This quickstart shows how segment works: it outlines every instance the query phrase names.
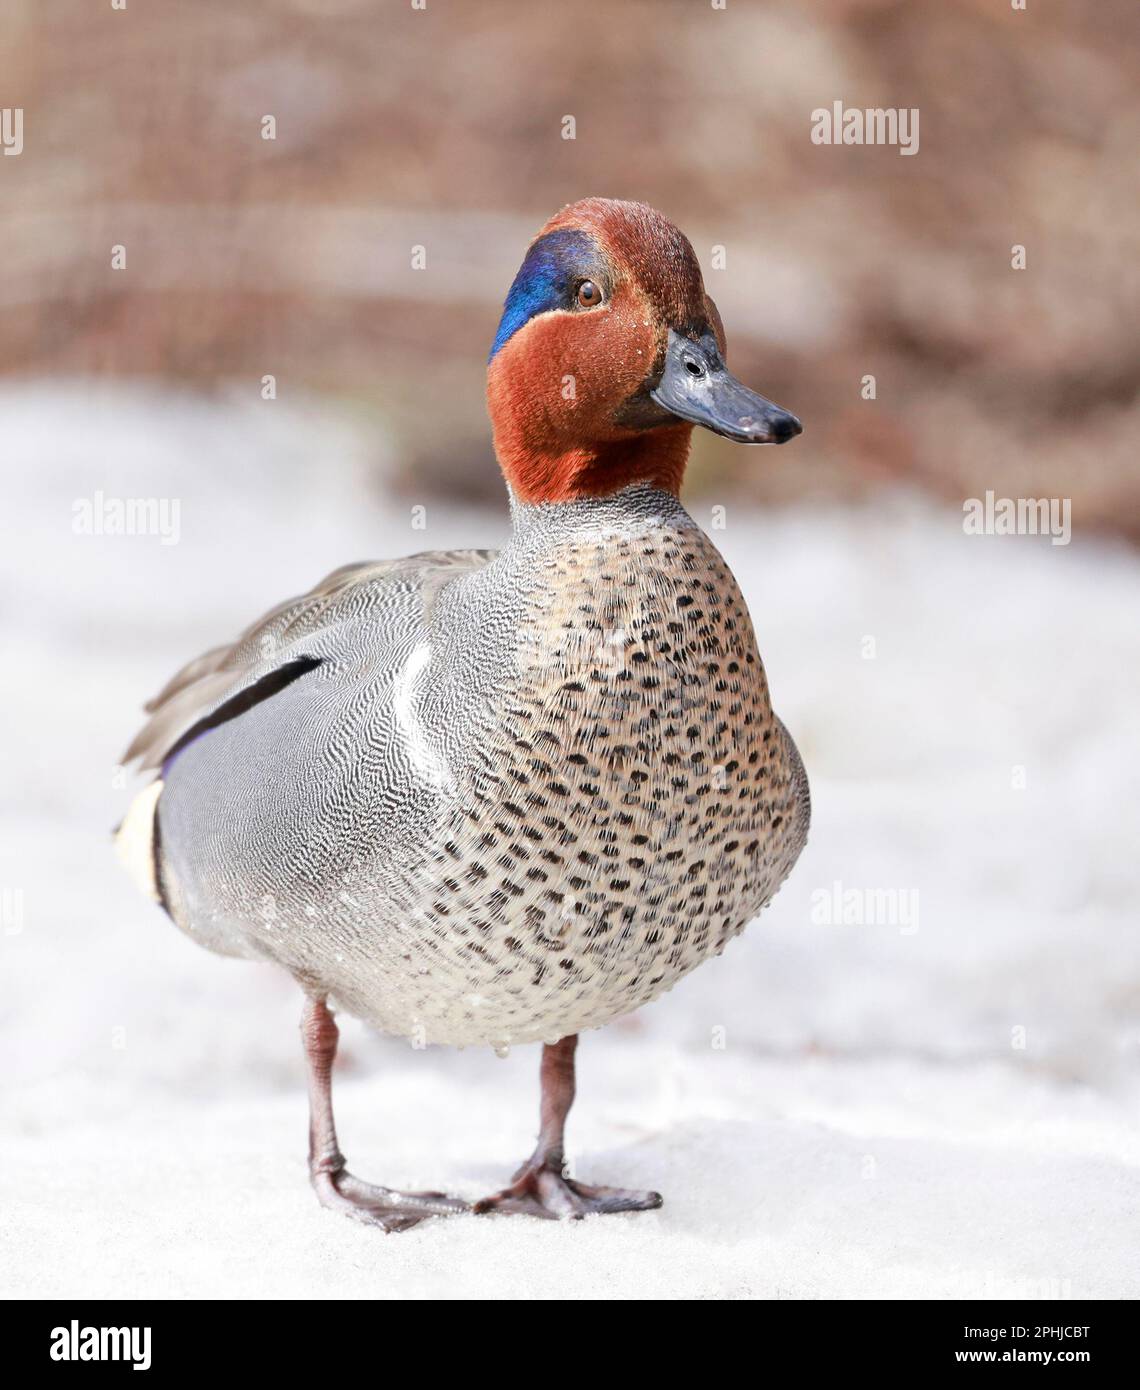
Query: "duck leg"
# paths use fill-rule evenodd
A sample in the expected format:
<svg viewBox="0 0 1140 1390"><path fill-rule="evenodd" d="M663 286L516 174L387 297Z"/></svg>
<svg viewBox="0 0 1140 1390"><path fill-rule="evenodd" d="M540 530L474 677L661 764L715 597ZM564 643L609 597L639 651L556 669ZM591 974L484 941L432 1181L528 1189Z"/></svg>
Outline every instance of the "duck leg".
<svg viewBox="0 0 1140 1390"><path fill-rule="evenodd" d="M337 1141L332 1108L331 1075L340 1033L324 998L307 997L300 1028L307 1060L310 1105L309 1166L311 1180L321 1204L362 1222L392 1232L406 1229L431 1216L448 1214L468 1209L465 1203L437 1192L405 1193L365 1183L348 1172Z"/></svg>
<svg viewBox="0 0 1140 1390"><path fill-rule="evenodd" d="M586 1215L654 1209L662 1205L662 1196L656 1192L587 1185L564 1175L564 1125L575 1096L575 1053L578 1039L576 1034L543 1048L540 1073L541 1087L540 1132L534 1153L513 1176L510 1186L477 1202L472 1210L478 1214L495 1211L511 1214L523 1214L552 1219L580 1219Z"/></svg>

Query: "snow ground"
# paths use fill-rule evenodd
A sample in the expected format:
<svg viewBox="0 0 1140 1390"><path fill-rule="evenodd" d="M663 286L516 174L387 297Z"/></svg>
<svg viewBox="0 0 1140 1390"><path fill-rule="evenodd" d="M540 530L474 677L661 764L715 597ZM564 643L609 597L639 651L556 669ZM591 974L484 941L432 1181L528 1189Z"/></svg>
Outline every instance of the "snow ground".
<svg viewBox="0 0 1140 1390"><path fill-rule="evenodd" d="M180 663L344 561L438 546L497 543L506 518L428 505L427 530L412 530L409 500L386 497L367 480L376 447L347 420L318 409L26 386L0 393L2 633L5 695L0 867L0 1035L6 1060L0 1116L0 1296L614 1297L1137 1297L1139 890L1140 557L1102 541L964 537L959 512L900 495L859 510L808 507L760 516L732 507L719 542L748 595L778 710L800 744L813 786L814 824L808 851L773 905L726 953L641 1014L584 1038L569 1144L578 1176L665 1192L662 1211L568 1224L464 1216L388 1238L320 1210L305 1184L305 1101L294 985L271 969L201 953L132 890L106 836L130 798L114 773L143 701ZM356 1172L392 1186L439 1186L472 1198L499 1185L531 1146L537 1105L537 1050L418 1053L344 1019L337 1102L343 1145ZM180 498L181 541L73 534L73 502L104 495ZM893 925L821 924L818 894L842 888L904 890L918 917Z"/></svg>

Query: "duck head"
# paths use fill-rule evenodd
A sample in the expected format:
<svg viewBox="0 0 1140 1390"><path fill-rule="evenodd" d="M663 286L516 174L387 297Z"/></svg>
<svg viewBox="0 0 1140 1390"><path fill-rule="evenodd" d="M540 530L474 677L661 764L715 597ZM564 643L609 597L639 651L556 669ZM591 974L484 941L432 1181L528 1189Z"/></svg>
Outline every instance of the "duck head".
<svg viewBox="0 0 1140 1390"><path fill-rule="evenodd" d="M802 432L798 418L737 382L725 366L725 337L718 310L704 289L699 263L687 238L661 214L643 204L593 198L569 205L549 221L534 239L509 291L488 363L488 400L497 457L515 497L524 503L555 502L608 494L638 481L678 494L695 424L743 444L780 444Z"/></svg>

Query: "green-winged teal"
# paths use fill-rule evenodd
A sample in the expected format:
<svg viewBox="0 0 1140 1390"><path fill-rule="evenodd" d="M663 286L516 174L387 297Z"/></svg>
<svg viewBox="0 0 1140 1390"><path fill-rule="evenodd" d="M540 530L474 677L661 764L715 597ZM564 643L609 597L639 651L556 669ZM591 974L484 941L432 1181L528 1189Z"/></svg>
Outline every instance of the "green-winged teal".
<svg viewBox="0 0 1140 1390"><path fill-rule="evenodd" d="M688 240L660 214L640 204L590 198L563 209L534 239L509 292L489 360L488 398L497 455L509 488L513 532L502 549L435 552L346 567L183 669L158 696L127 757L159 773L129 811L118 838L136 873L181 929L212 951L279 962L306 993L303 1034L310 1072L312 1180L323 1203L390 1230L466 1205L437 1193L402 1194L361 1182L346 1170L333 1127L330 1080L338 1033L327 999L380 1029L425 1044L543 1044L540 1141L509 1187L474 1207L561 1217L656 1207L658 1194L588 1186L563 1174L563 1124L573 1096L576 1035L647 1003L725 946L772 897L801 853L810 819L807 779L795 746L773 711L745 600L727 564L678 499L694 424L743 443L782 443L801 432L796 418L744 387L726 369L724 331Z"/></svg>

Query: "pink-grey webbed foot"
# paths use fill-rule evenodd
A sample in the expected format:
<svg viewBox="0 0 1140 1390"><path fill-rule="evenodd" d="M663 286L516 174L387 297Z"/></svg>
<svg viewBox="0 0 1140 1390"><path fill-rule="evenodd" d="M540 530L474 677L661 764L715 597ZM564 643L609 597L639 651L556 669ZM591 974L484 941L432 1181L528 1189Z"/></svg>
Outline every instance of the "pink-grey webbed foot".
<svg viewBox="0 0 1140 1390"><path fill-rule="evenodd" d="M549 1219L580 1219L587 1215L647 1210L661 1207L663 1198L658 1192L589 1185L564 1176L554 1167L545 1163L527 1163L515 1176L510 1186L475 1203L472 1209L477 1214L492 1212L527 1215Z"/></svg>
<svg viewBox="0 0 1140 1390"><path fill-rule="evenodd" d="M533 1156L517 1171L508 1187L475 1203L472 1209L477 1215L492 1212L527 1215L549 1219L581 1219L587 1215L649 1210L662 1206L660 1193L585 1184L564 1175L563 1142L565 1120L575 1095L574 1056L578 1038L572 1035L556 1044L544 1046L541 1068L541 1124L539 1140Z"/></svg>
<svg viewBox="0 0 1140 1390"><path fill-rule="evenodd" d="M335 1171L325 1169L312 1172L311 1180L321 1205L363 1223L376 1226L388 1233L407 1229L432 1216L449 1215L468 1210L468 1204L439 1192L402 1192L361 1181L342 1167Z"/></svg>
<svg viewBox="0 0 1140 1390"><path fill-rule="evenodd" d="M331 1093L331 1075L339 1034L333 1015L323 999L308 998L302 1018L302 1035L309 1069L310 1121L309 1167L311 1180L321 1205L389 1233L404 1230L432 1216L448 1215L468 1210L468 1204L439 1192L416 1192L406 1193L368 1183L348 1172L338 1146L333 1117Z"/></svg>

